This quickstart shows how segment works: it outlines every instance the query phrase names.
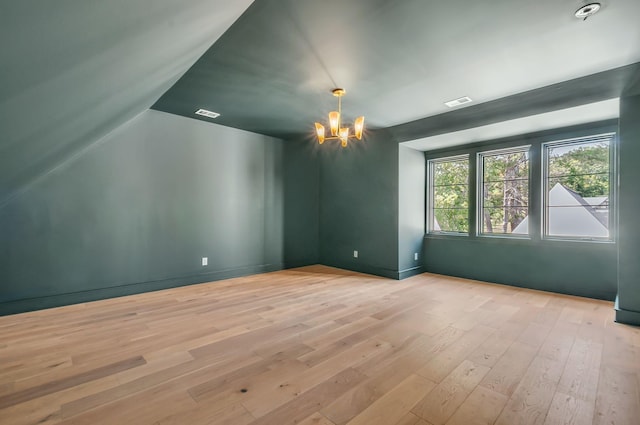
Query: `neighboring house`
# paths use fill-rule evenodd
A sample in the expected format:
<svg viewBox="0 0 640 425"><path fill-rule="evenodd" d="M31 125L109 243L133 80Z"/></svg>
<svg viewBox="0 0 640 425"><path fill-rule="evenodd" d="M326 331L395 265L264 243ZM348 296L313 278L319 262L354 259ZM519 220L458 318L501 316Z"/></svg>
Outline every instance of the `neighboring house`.
<svg viewBox="0 0 640 425"><path fill-rule="evenodd" d="M552 236L602 237L609 237L608 222L608 197L597 197L583 198L577 193L558 183L549 191L548 234ZM511 232L515 234L529 234L527 217Z"/></svg>

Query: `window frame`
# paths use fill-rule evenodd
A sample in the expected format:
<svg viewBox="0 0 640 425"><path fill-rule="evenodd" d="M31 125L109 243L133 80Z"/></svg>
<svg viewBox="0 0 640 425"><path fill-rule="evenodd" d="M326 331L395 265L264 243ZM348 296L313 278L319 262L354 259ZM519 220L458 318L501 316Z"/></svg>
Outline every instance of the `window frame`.
<svg viewBox="0 0 640 425"><path fill-rule="evenodd" d="M468 240L491 244L507 244L515 246L561 246L569 248L583 245L585 249L611 249L608 247L617 245L619 237L618 199L620 138L618 117L614 117L572 125L515 134L502 137L471 140L467 143L439 147L425 151L425 205L424 220L425 226L424 239L439 239L460 240L459 235L468 236ZM613 134L613 142L611 146L612 164L610 171L611 175L610 196L610 241L549 238L543 238L543 201L542 144L567 139L584 139L603 134ZM477 188L478 184L477 153L518 147L531 144L529 168L529 236L521 235L485 234L479 235L479 224L477 219L479 210ZM451 233L431 233L427 231L429 176L427 161L447 158L469 154L469 234Z"/></svg>
<svg viewBox="0 0 640 425"><path fill-rule="evenodd" d="M465 153L455 155L433 158L427 160L426 211L426 235L469 236L471 227L470 218L470 210L473 197L471 183L471 173L470 154ZM460 161L467 161L467 210L468 230L459 232L451 231L437 231L433 229L435 216L434 209L434 165L438 163L449 162L457 162Z"/></svg>
<svg viewBox="0 0 640 425"><path fill-rule="evenodd" d="M540 216L541 220L540 233L541 240L597 243L615 243L616 239L615 234L616 224L617 198L616 193L617 169L616 165L617 161L617 154L616 150L618 134L614 131L599 133L586 136L552 140L540 143L541 181L540 185L541 195ZM549 190L548 183L549 161L548 148L556 146L567 146L580 144L605 138L609 138L609 202L608 225L609 237L557 235L552 235L548 234L549 222L548 198Z"/></svg>
<svg viewBox="0 0 640 425"><path fill-rule="evenodd" d="M532 184L532 144L519 144L513 146L496 149L487 150L483 150L476 153L476 167L477 173L475 193L476 213L476 236L482 238L496 238L519 239L524 240L531 239L531 226L529 226L527 234L499 233L492 233L484 232L484 158L488 156L526 152L528 155L528 175L527 179L528 187L527 212L527 219L531 214L532 208L531 204L532 192L534 188Z"/></svg>

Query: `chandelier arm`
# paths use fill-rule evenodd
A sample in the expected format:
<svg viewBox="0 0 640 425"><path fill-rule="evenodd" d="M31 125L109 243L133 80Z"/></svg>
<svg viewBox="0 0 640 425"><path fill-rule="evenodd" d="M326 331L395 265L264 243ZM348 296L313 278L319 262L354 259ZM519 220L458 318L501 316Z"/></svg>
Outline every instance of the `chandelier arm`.
<svg viewBox="0 0 640 425"><path fill-rule="evenodd" d="M324 141L325 140L341 140L341 137L337 136L332 136L330 137L325 137ZM348 139L352 139L356 137L354 135L350 135L349 134Z"/></svg>

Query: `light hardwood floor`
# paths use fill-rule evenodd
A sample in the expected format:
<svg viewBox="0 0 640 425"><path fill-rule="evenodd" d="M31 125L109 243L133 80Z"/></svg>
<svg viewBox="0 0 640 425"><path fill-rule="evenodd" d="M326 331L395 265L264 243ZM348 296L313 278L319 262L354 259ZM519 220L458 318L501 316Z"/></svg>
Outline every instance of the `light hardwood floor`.
<svg viewBox="0 0 640 425"><path fill-rule="evenodd" d="M314 266L95 302L0 318L0 423L4 425L41 424L219 424L388 425L567 424L640 425L640 329L615 323L612 303L427 274L397 281Z"/></svg>

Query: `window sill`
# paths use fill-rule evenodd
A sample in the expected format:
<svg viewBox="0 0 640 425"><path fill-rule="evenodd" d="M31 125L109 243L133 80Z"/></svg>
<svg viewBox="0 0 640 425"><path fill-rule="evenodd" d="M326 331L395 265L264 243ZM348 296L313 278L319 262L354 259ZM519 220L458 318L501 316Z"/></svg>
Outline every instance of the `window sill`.
<svg viewBox="0 0 640 425"><path fill-rule="evenodd" d="M580 243L597 244L612 245L616 244L616 241L612 239L600 239L578 238L574 238L552 237L546 236L542 238L542 241L546 242L548 241L552 243Z"/></svg>
<svg viewBox="0 0 640 425"><path fill-rule="evenodd" d="M426 238L440 239L449 238L469 238L469 234L467 233L439 232L437 233L427 233L423 236Z"/></svg>
<svg viewBox="0 0 640 425"><path fill-rule="evenodd" d="M532 240L532 238L528 235L524 235L502 234L480 234L476 236L479 239L490 239L513 240L518 240L523 241Z"/></svg>

